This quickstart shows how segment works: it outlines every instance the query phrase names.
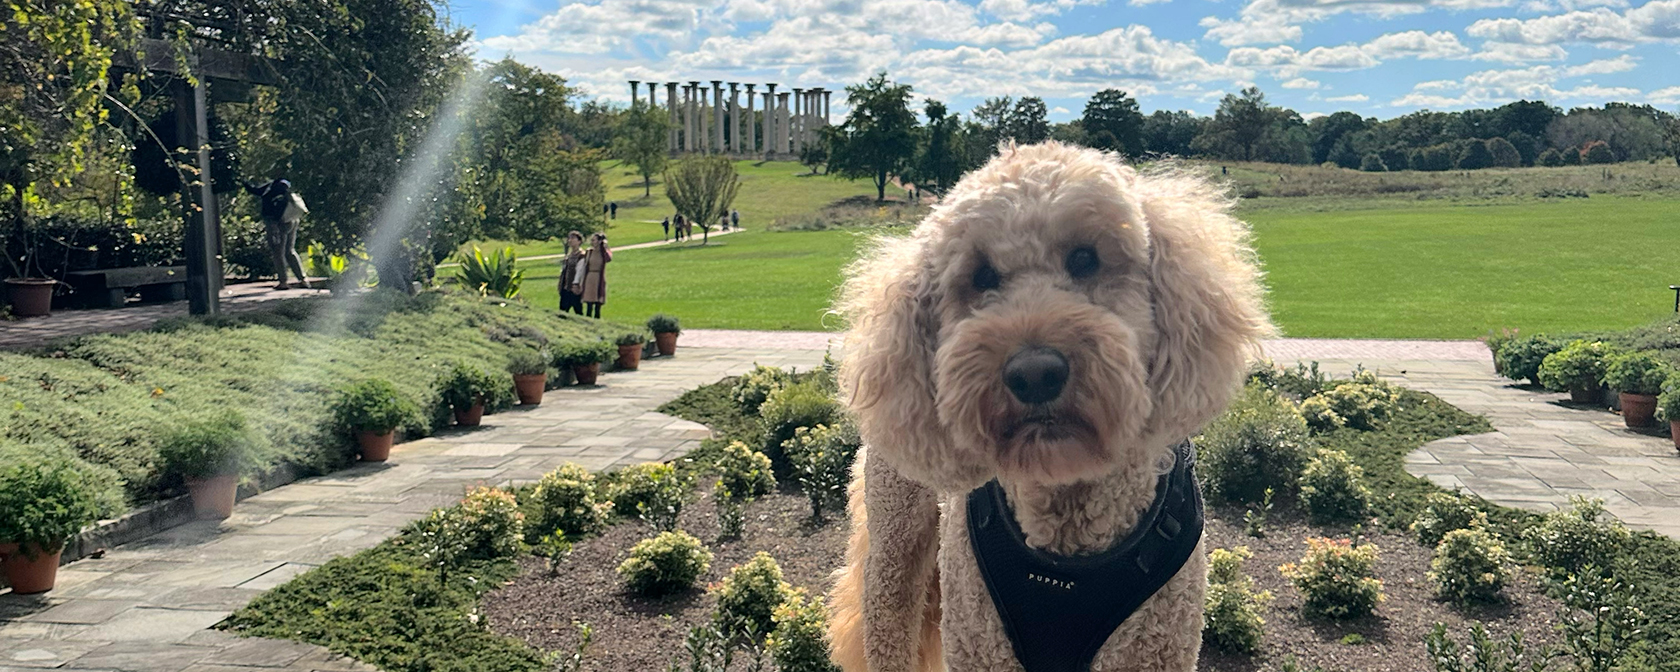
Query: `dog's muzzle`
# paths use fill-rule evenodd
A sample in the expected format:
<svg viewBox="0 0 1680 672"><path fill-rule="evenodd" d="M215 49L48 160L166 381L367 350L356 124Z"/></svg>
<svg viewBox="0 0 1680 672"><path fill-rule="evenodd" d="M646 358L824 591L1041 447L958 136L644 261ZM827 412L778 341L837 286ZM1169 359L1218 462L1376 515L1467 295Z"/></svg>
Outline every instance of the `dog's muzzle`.
<svg viewBox="0 0 1680 672"><path fill-rule="evenodd" d="M1033 405L1047 403L1059 398L1070 376L1069 364L1065 355L1056 349L1040 346L1032 346L1017 351L1006 362L1003 368L1003 377L1006 386L1017 400L1024 404Z"/></svg>

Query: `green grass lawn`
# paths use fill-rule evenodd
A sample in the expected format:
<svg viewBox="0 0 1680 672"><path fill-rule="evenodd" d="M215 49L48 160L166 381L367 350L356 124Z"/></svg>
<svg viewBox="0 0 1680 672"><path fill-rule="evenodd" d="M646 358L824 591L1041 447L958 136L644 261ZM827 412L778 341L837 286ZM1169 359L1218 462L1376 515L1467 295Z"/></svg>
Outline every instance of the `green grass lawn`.
<svg viewBox="0 0 1680 672"><path fill-rule="evenodd" d="M685 328L718 328L778 330L821 330L837 328L835 317L824 318L843 266L856 255L857 247L866 234L852 230L801 232L767 232L751 229L715 239L708 244L683 243L618 253L608 268L609 297L602 316L621 322L639 322L657 311L679 316ZM535 262L526 268L522 299L549 309L558 306L557 280L559 268L556 262Z"/></svg>
<svg viewBox="0 0 1680 672"><path fill-rule="evenodd" d="M734 162L742 181L733 207L741 213L743 228L762 230L777 218L811 212L835 201L860 195L874 196L874 186L868 181L844 180L822 175L809 175L806 167L795 162L782 161L772 162L743 160ZM645 197L641 177L630 167L612 161L603 163L603 178L608 186L607 200L620 204L616 219L609 221L607 231L611 245L618 246L661 240L664 234L659 222L674 213L659 177L655 176L650 195ZM512 244L520 257L563 253L563 240L512 243L505 241L478 241L484 249ZM887 189L889 198L904 195L902 190L890 185Z"/></svg>
<svg viewBox="0 0 1680 672"><path fill-rule="evenodd" d="M1667 287L1680 281L1680 201L1606 197L1487 206L1464 205L1325 212L1254 211L1243 215L1254 226L1257 246L1265 265L1274 317L1288 337L1474 338L1496 327L1555 332L1623 328L1652 321L1672 312L1673 295Z"/></svg>

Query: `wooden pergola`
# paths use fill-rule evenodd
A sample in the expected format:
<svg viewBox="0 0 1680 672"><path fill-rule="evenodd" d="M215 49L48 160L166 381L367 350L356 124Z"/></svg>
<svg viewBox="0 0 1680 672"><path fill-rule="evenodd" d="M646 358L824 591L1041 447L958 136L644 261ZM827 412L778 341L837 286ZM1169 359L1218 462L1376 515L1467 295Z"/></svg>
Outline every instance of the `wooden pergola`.
<svg viewBox="0 0 1680 672"><path fill-rule="evenodd" d="M238 28L238 21L224 21L211 17L185 15L165 9L139 11L142 17L150 20L151 35L139 41L139 58L121 57L112 65L115 71L142 72L169 76L176 114L176 139L193 154L199 180L181 182L189 312L195 315L213 315L219 313L219 292L223 284L222 234L217 200L213 191L210 153L209 110L214 101L245 101L252 86L272 86L280 83L274 63L268 59L219 48L215 35ZM188 41L190 49L185 62L192 78L183 77L176 57L178 45L160 38L167 21L184 21L200 29Z"/></svg>

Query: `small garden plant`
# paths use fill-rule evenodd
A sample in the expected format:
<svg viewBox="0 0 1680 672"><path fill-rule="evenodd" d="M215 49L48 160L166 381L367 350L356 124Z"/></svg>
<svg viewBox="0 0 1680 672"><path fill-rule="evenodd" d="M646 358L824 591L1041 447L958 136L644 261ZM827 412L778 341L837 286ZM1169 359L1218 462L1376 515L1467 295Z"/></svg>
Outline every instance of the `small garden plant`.
<svg viewBox="0 0 1680 672"><path fill-rule="evenodd" d="M1532 559L1558 576L1578 573L1592 563L1602 567L1606 558L1616 557L1631 543L1633 534L1617 519L1600 520L1605 511L1603 500L1571 496L1571 508L1546 514L1541 523L1526 530L1522 535Z"/></svg>
<svg viewBox="0 0 1680 672"><path fill-rule="evenodd" d="M771 393L792 383L794 377L787 371L780 368L755 365L754 369L739 377L736 382L733 397L744 413L751 414L758 413L761 406Z"/></svg>
<svg viewBox="0 0 1680 672"><path fill-rule="evenodd" d="M683 531L670 531L640 542L632 549L629 557L616 570L627 590L648 597L660 597L689 589L709 569L713 554L697 539Z"/></svg>
<svg viewBox="0 0 1680 672"><path fill-rule="evenodd" d="M1371 614L1383 597L1381 581L1373 577L1379 550L1375 545L1365 544L1356 547L1347 539L1306 538L1308 550L1298 562L1280 566L1280 571L1304 597L1303 609L1307 614L1335 619L1355 618Z"/></svg>
<svg viewBox="0 0 1680 672"><path fill-rule="evenodd" d="M644 506L661 497L661 490L670 489L670 483L680 487L687 487L674 465L660 462L645 462L620 469L614 476L610 497L617 515L628 517L636 517Z"/></svg>
<svg viewBox="0 0 1680 672"><path fill-rule="evenodd" d="M1200 470L1205 489L1215 500L1232 503L1260 502L1268 488L1285 493L1294 493L1311 442L1305 422L1293 403L1269 388L1259 385L1249 385L1227 411L1209 425L1195 441L1199 451Z"/></svg>
<svg viewBox="0 0 1680 672"><path fill-rule="evenodd" d="M1660 358L1651 352L1637 351L1614 355L1608 358L1604 375L1605 383L1613 389L1630 394L1647 395L1656 395L1660 393L1670 371L1670 367Z"/></svg>
<svg viewBox="0 0 1680 672"><path fill-rule="evenodd" d="M771 461L776 473L780 475L791 473L791 465L783 451L783 443L793 438L799 427L810 428L835 422L842 413L841 405L814 379L793 384L771 392L759 410L760 426L763 437L763 452Z"/></svg>
<svg viewBox="0 0 1680 672"><path fill-rule="evenodd" d="M1436 549L1427 575L1441 598L1460 604L1494 602L1510 578L1510 557L1500 540L1481 526L1451 531L1445 535Z"/></svg>
<svg viewBox="0 0 1680 672"><path fill-rule="evenodd" d="M384 434L417 422L420 414L418 406L391 383L383 379L366 379L341 392L333 402L332 407L336 425L345 431Z"/></svg>
<svg viewBox="0 0 1680 672"><path fill-rule="evenodd" d="M852 465L861 446L861 441L853 424L843 421L832 426L820 425L813 428L797 428L794 436L782 445L802 491L811 504L813 524L821 524L824 520L824 512L837 510L843 507Z"/></svg>
<svg viewBox="0 0 1680 672"><path fill-rule="evenodd" d="M774 611L790 597L792 588L783 578L782 570L772 556L761 551L746 563L734 567L725 579L710 589L717 597L716 621L725 633L734 636L743 636L750 633L769 634L774 626L772 616Z"/></svg>
<svg viewBox="0 0 1680 672"><path fill-rule="evenodd" d="M1538 385L1539 370L1546 357L1560 350L1564 345L1541 333L1527 336L1519 336L1505 342L1495 354L1496 366L1506 378L1518 381L1527 380Z"/></svg>
<svg viewBox="0 0 1680 672"><path fill-rule="evenodd" d="M1658 396L1658 414L1660 418L1671 422L1680 421L1680 376L1670 376L1664 384L1663 390Z"/></svg>
<svg viewBox="0 0 1680 672"><path fill-rule="evenodd" d="M79 460L65 454L29 454L0 452L6 459L0 466L0 511L6 512L0 518L0 543L18 544L19 552L32 559L38 554L56 552L85 526L95 521L101 510L96 483L89 483L89 475Z"/></svg>
<svg viewBox="0 0 1680 672"><path fill-rule="evenodd" d="M1367 371L1358 371L1352 380L1339 382L1319 395L1336 418L1340 419L1340 424L1360 430L1374 430L1392 414L1398 401L1398 393L1390 386L1382 382L1373 374Z"/></svg>
<svg viewBox="0 0 1680 672"><path fill-rule="evenodd" d="M1575 340L1557 352L1550 355L1543 360L1538 372L1539 382L1549 390L1561 392L1565 391L1594 389L1601 385L1606 371L1606 359L1615 352L1601 341Z"/></svg>
<svg viewBox="0 0 1680 672"><path fill-rule="evenodd" d="M623 332L613 340L616 346L631 346L642 345L647 342L647 337L645 333L641 332Z"/></svg>
<svg viewBox="0 0 1680 672"><path fill-rule="evenodd" d="M515 376L532 375L545 375L548 370L548 358L541 352L533 348L525 347L513 350L510 354L506 368L509 373Z"/></svg>
<svg viewBox="0 0 1680 672"><path fill-rule="evenodd" d="M735 498L750 499L768 494L774 490L776 483L770 459L761 452L739 441L732 441L723 448L713 467L718 475L717 488L728 491Z"/></svg>
<svg viewBox="0 0 1680 672"><path fill-rule="evenodd" d="M510 380L465 363L457 363L447 371L438 383L440 401L452 409L463 411L482 403L486 411L494 410L509 398Z"/></svg>
<svg viewBox="0 0 1680 672"><path fill-rule="evenodd" d="M796 588L773 612L774 629L767 639L766 644L773 661L781 672L840 672L839 666L832 662L830 646L827 635L827 612L820 598L809 597L803 588Z"/></svg>
<svg viewBox="0 0 1680 672"><path fill-rule="evenodd" d="M1429 494L1425 499L1425 506L1410 528L1421 544L1432 547L1437 545L1448 532L1475 527L1486 527L1488 523L1487 515L1478 509L1470 498L1456 493L1446 493L1439 492Z"/></svg>
<svg viewBox="0 0 1680 672"><path fill-rule="evenodd" d="M1214 549L1209 556L1208 587L1205 596L1203 639L1214 647L1231 653L1250 654L1258 650L1263 634L1264 620L1260 613L1273 596L1269 591L1254 591L1253 579L1242 573L1242 563L1253 556L1246 546L1233 549Z"/></svg>
<svg viewBox="0 0 1680 672"><path fill-rule="evenodd" d="M537 513L530 530L531 537L539 539L546 534L557 533L570 537L594 533L603 528L613 504L598 500L596 476L580 465L568 463L548 473L541 478L532 492L533 507Z"/></svg>
<svg viewBox="0 0 1680 672"><path fill-rule="evenodd" d="M159 456L165 467L165 472L189 479L204 479L224 475L242 475L251 468L260 450L258 438L247 426L243 415L232 411L224 411L186 422L165 435L159 446Z"/></svg>
<svg viewBox="0 0 1680 672"><path fill-rule="evenodd" d="M447 581L451 570L469 562L509 557L521 550L524 531L524 517L513 494L500 488L479 487L469 492L458 506L435 509L425 518L410 525L406 533L418 540L424 556L439 574L440 581Z"/></svg>
<svg viewBox="0 0 1680 672"><path fill-rule="evenodd" d="M616 348L605 340L576 342L557 348L554 352L554 366L562 370L604 363L614 360L617 356Z"/></svg>
<svg viewBox="0 0 1680 672"><path fill-rule="evenodd" d="M656 313L648 318L645 324L649 332L656 334L667 333L676 333L680 334L682 330L678 318L662 313Z"/></svg>
<svg viewBox="0 0 1680 672"><path fill-rule="evenodd" d="M1356 520L1366 516L1370 508L1371 492L1364 482L1363 469L1352 461L1344 451L1321 449L1302 471L1299 500L1314 521L1321 523Z"/></svg>

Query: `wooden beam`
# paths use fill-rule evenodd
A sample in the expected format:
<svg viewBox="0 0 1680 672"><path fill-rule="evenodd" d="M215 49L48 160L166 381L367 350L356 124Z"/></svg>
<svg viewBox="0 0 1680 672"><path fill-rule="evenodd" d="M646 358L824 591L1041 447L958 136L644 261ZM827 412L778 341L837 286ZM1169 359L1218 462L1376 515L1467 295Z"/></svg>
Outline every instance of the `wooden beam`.
<svg viewBox="0 0 1680 672"><path fill-rule="evenodd" d="M266 58L195 45L192 54L194 75L201 78L236 83L275 86L280 82L274 62ZM142 38L138 48L141 53L138 62L128 54L118 53L113 62L113 69L133 71L143 69L150 72L177 73L175 44L165 40Z"/></svg>

